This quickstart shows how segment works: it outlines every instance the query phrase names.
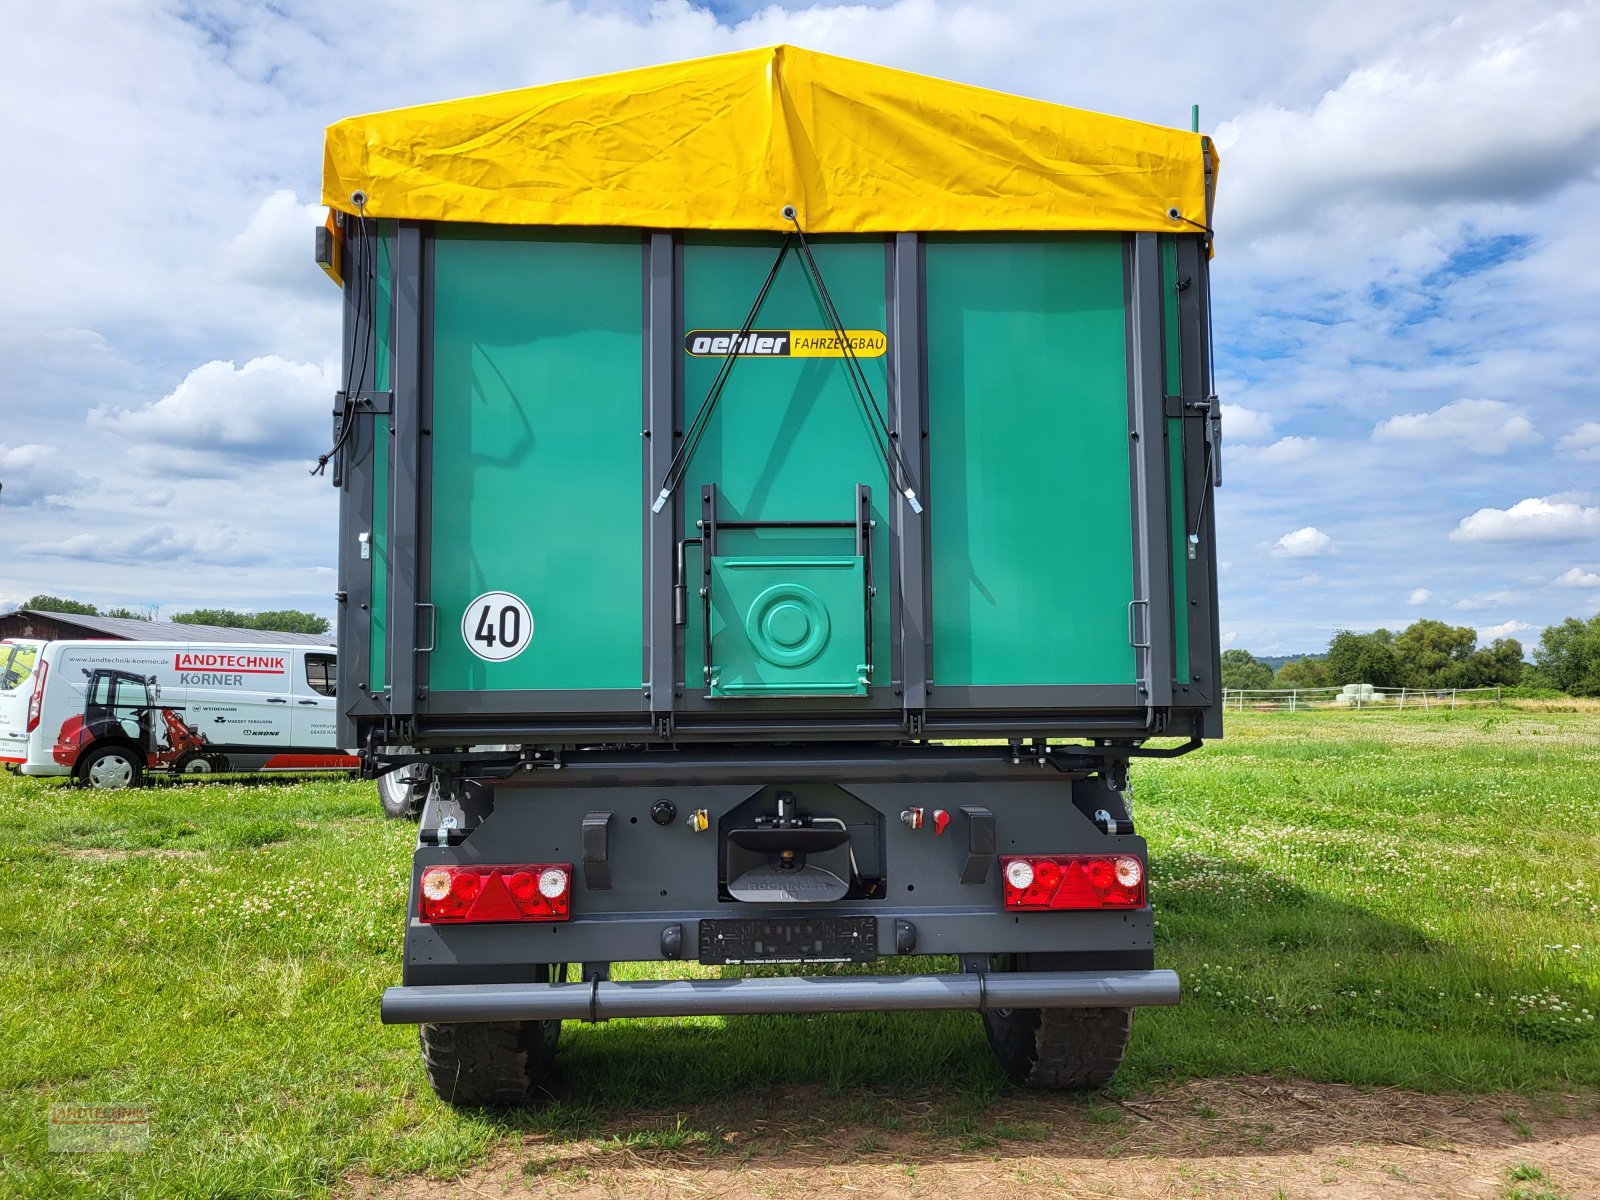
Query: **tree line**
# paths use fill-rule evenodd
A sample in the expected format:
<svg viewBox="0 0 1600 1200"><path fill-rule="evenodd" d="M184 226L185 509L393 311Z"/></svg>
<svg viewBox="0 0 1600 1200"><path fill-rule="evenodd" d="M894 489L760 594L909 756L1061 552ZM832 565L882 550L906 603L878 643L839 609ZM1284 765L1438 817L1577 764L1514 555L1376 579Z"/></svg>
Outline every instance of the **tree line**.
<svg viewBox="0 0 1600 1200"><path fill-rule="evenodd" d="M1332 637L1325 654L1290 660L1275 670L1246 650L1230 649L1222 654L1223 687L1245 689L1334 687L1360 682L1381 688L1449 689L1489 687L1519 687L1554 690L1575 696L1600 696L1600 613L1586 620L1570 617L1543 630L1531 664L1524 661L1524 646L1515 638L1499 638L1480 648L1475 630L1430 619L1419 620L1398 633L1382 628L1363 634L1341 629Z"/></svg>
<svg viewBox="0 0 1600 1200"><path fill-rule="evenodd" d="M277 610L255 613L224 609L196 609L171 615L165 619L176 623L306 634L326 634L330 628L328 619L300 610ZM139 611L124 607L115 607L102 612L95 604L41 594L32 597L19 607L40 611L49 611L69 614L141 620L153 620L156 610Z"/></svg>

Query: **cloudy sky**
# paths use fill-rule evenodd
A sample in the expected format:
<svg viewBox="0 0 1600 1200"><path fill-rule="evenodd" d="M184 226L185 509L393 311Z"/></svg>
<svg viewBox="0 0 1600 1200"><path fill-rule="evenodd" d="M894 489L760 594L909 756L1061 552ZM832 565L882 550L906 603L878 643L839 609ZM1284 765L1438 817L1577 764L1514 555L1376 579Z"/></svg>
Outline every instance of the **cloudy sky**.
<svg viewBox="0 0 1600 1200"><path fill-rule="evenodd" d="M333 608L335 492L306 470L329 436L338 293L310 261L325 124L356 113L782 42L1181 128L1194 102L1223 153L1214 284L1226 448L1219 504L1224 638L1262 654L1321 650L1335 628L1401 627L1424 615L1535 643L1544 624L1600 611L1600 2L1462 3L1380 0L1216 5L1043 0L778 5L740 0L339 4L62 0L0 4L0 110L8 115L0 196L0 610L40 591L129 607Z"/></svg>

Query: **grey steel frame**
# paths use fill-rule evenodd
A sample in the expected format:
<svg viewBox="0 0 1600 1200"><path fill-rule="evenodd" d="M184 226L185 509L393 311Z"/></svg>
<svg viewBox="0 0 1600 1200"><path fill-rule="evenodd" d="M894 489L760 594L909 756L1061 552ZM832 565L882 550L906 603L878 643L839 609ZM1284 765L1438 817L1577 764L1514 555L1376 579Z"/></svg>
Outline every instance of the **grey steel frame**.
<svg viewBox="0 0 1600 1200"><path fill-rule="evenodd" d="M1063 1008L1177 1005L1180 993L1179 977L1170 970L1139 971L1023 972L835 977L756 977L735 979L616 982L597 978L578 983L442 985L385 989L380 1014L385 1023L575 1019L592 1021L631 1017L660 1017L941 1010L987 1011L1010 1008Z"/></svg>
<svg viewBox="0 0 1600 1200"><path fill-rule="evenodd" d="M684 633L672 616L673 538L682 521L681 491L661 513L647 515L640 586L647 588L639 688L498 694L429 691L427 664L437 615L423 598L429 595L431 479L431 238L425 223L400 222L393 237L393 391L391 448L372 446L370 420L357 425L341 477L340 658L341 729L351 746L362 729L374 740L437 746L503 741L555 744L600 740L664 744L785 738L817 740L977 736L1080 737L1136 743L1159 733L1213 736L1220 731L1213 504L1208 503L1205 440L1185 433L1186 512L1198 518L1203 553L1188 565L1189 614L1174 614L1168 522L1160 252L1154 234L1125 237L1130 479L1135 568L1130 624L1138 665L1136 684L1095 687L950 687L929 678L931 622L927 521L889 489L890 678L858 701L786 701L776 714L770 701L705 698L684 687ZM642 364L641 493L664 471L682 422L683 242L675 233L641 232L641 306L647 318ZM885 239L890 427L928 495L923 239L905 232ZM358 530L371 527L373 455L390 451L387 695L369 697L362 688L371 663L370 584L355 551ZM1210 396L1207 264L1203 237L1178 235L1180 274L1193 283L1179 295L1184 398ZM1173 621L1188 618L1193 674L1188 684L1173 684ZM357 352L350 289L346 286L345 358Z"/></svg>
<svg viewBox="0 0 1600 1200"><path fill-rule="evenodd" d="M343 373L355 395L340 394L335 417L351 421L344 447L334 457L331 474L340 491L339 544L336 638L338 646L337 693L340 698L337 715L339 745L350 747L360 746L357 721L385 721L389 715L386 697L369 695L372 651L371 620L373 562L356 553L363 531L370 536L374 523L376 457L391 455L390 439L376 441L374 417L391 413L392 393L370 390L365 383L377 374L377 313L369 313L364 329L356 318L361 304L357 290L370 265L373 246L353 235L354 221L344 217L345 276L342 343ZM362 379L351 379L358 361L363 364Z"/></svg>

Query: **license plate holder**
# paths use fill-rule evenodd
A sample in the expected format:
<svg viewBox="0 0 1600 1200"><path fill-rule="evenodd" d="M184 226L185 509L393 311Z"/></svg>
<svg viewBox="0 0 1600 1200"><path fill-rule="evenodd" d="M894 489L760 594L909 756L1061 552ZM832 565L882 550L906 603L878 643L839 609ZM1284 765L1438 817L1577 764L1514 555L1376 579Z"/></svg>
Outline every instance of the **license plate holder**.
<svg viewBox="0 0 1600 1200"><path fill-rule="evenodd" d="M707 919L699 921L699 961L704 965L778 963L866 962L877 958L876 917L841 917L772 916L759 918Z"/></svg>

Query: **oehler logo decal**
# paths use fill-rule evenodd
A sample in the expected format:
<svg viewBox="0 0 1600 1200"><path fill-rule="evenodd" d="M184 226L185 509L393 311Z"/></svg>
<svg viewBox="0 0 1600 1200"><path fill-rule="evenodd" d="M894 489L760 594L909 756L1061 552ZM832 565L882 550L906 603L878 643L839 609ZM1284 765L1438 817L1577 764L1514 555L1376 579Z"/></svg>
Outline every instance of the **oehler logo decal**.
<svg viewBox="0 0 1600 1200"><path fill-rule="evenodd" d="M786 330L752 330L741 339L739 330L693 330L685 334L684 347L687 354L697 357L725 357L731 353L737 341L739 356L796 358L815 357L845 357L847 349L859 358L883 357L887 347L887 336L880 330L846 330L843 341L835 330Z"/></svg>

